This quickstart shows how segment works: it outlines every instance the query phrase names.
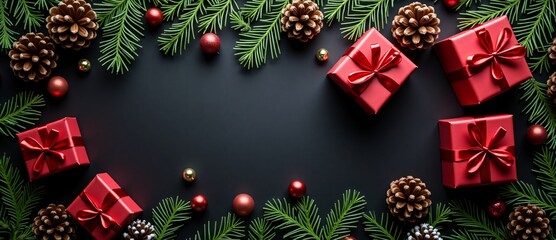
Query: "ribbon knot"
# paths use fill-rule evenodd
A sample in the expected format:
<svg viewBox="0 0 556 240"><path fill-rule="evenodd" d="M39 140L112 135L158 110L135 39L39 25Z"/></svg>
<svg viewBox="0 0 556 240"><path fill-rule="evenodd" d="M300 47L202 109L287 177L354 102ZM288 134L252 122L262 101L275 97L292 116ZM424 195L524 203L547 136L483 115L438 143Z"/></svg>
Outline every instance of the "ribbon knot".
<svg viewBox="0 0 556 240"><path fill-rule="evenodd" d="M30 137L24 138L20 143L23 150L34 154L38 154L36 160L33 165L32 170L36 173L40 173L42 170L45 164L51 165L53 161L63 162L66 158L64 153L60 151L71 147L70 141L59 141L59 131L55 129L51 129L49 132L45 127L41 127L38 131L40 137L40 141L34 138Z"/></svg>
<svg viewBox="0 0 556 240"><path fill-rule="evenodd" d="M88 205L89 205L90 209L79 210L76 215L78 221L85 223L88 228L93 228L98 225L96 221L100 221L100 225L105 229L108 229L114 226L118 225L115 219L107 213L110 208L123 197L128 195L121 189L113 189L106 195L100 207L90 196L85 190L80 194L80 198Z"/></svg>
<svg viewBox="0 0 556 240"><path fill-rule="evenodd" d="M469 173L473 173L479 170L485 163L487 159L493 161L498 164L507 167L511 167L515 161L514 155L509 151L509 147L497 147L497 144L503 139L507 132L507 130L500 126L491 139L487 142L484 134L475 123L473 123L468 125L468 134L475 144L475 146L465 151L472 155L467 161L466 169Z"/></svg>
<svg viewBox="0 0 556 240"><path fill-rule="evenodd" d="M352 48L345 54L353 60L355 64L363 70L353 72L348 75L348 82L353 85L352 89L360 96L370 85L370 81L376 77L383 86L391 93L395 93L400 87L398 83L383 73L398 65L403 60L398 50L392 48L388 50L388 52L381 57L381 49L379 44L372 44L370 47L371 57L370 61L359 49Z"/></svg>

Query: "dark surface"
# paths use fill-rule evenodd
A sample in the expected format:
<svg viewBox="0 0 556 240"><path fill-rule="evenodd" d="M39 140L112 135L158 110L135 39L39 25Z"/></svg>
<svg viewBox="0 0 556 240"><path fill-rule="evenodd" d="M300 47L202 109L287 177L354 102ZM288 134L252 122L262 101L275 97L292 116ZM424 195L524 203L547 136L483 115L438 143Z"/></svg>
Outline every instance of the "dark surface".
<svg viewBox="0 0 556 240"><path fill-rule="evenodd" d="M323 217L346 189L357 189L365 195L368 203L367 210L386 212L385 193L390 181L405 175L420 176L430 187L435 203L458 196L477 197L487 201L496 195L492 187L452 190L442 187L437 123L439 119L481 114L514 113L518 173L520 179L534 182L530 171L532 152L524 137L527 125L516 88L478 107L463 108L459 105L435 55L432 51L406 53L419 67L376 116L368 116L345 94L327 78L326 73L352 43L342 38L337 23L322 32L316 39L306 45L298 44L283 37L281 44L282 55L277 60L271 60L259 70L249 71L242 69L234 55L233 47L238 34L228 28L219 33L222 43L220 55L212 59L205 59L195 39L182 56L166 57L158 50L156 38L164 27L147 30L138 59L124 76L111 75L98 62L98 38L90 49L78 52L61 50L61 60L53 75L63 75L70 83L70 92L63 100L49 98L40 125L68 116L77 116L91 162L90 167L59 174L38 182L47 186L48 192L45 202L69 204L97 173L108 172L145 210L143 217L150 218L151 210L161 198L178 195L187 200L197 194L204 194L210 203L207 211L188 222L180 238L191 236L208 220L217 220L231 210L232 200L237 193L246 192L254 197L257 207L252 216L261 216L264 203L269 199L287 196L287 186L291 180L299 179L307 183L309 195L315 198ZM22 84L11 72L6 55L0 57L0 100L4 100L21 90L32 88L43 89L43 85ZM457 14L445 8L439 3L435 5L442 22L440 40L458 32L456 25ZM0 150L8 153L19 167L23 167L21 155L15 139L0 137ZM186 185L181 178L181 172L186 166L196 169L199 178L193 185ZM93 70L86 74L78 74L76 65L79 58L89 58L93 63ZM315 62L314 54L322 46L330 51L330 60L322 65ZM390 20L399 7L413 1L397 1L390 14ZM381 32L392 41L389 23ZM356 236L363 238L363 232L359 231Z"/></svg>

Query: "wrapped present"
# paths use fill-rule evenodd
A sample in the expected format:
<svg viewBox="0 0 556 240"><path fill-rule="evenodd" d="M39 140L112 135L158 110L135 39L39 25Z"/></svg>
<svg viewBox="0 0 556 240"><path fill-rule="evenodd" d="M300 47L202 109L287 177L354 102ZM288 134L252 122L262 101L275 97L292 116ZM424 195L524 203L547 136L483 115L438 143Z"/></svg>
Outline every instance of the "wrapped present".
<svg viewBox="0 0 556 240"><path fill-rule="evenodd" d="M142 209L136 204L132 198L125 193L109 174L105 173L101 173L96 175L89 184L69 206L67 209L68 213L73 216L80 225L89 232L94 239L100 239L104 240L111 239L119 235L122 230L142 213Z"/></svg>
<svg viewBox="0 0 556 240"><path fill-rule="evenodd" d="M408 77L417 67L384 37L376 29L372 28L365 33L360 39L353 44L328 73L328 76L350 96L369 114L376 114L389 98L395 93Z"/></svg>
<svg viewBox="0 0 556 240"><path fill-rule="evenodd" d="M441 120L439 121L440 143L442 165L443 183L445 186L453 188L494 184L517 181L514 147L515 149L512 115L502 114L475 118L471 117L464 117Z"/></svg>
<svg viewBox="0 0 556 240"><path fill-rule="evenodd" d="M17 134L20 146L30 180L33 181L58 172L84 165L89 165L89 161L76 118L67 117L57 121Z"/></svg>
<svg viewBox="0 0 556 240"><path fill-rule="evenodd" d="M461 105L477 105L532 77L531 73L525 58L526 49L518 43L506 16L502 16L448 38L436 44L435 49L445 72L454 90Z"/></svg>

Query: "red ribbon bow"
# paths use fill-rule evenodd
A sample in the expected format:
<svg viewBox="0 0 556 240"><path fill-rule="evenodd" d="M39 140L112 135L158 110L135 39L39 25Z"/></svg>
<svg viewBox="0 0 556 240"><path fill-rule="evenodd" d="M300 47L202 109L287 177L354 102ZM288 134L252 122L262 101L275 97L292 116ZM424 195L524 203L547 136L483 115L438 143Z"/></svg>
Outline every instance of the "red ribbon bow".
<svg viewBox="0 0 556 240"><path fill-rule="evenodd" d="M515 45L507 48L507 46L511 37L511 30L508 28L504 28L498 37L496 44L492 43L489 31L482 29L476 31L476 34L481 45L485 52L472 55L467 58L468 68L481 69L490 64L491 68L491 74L492 78L501 84L501 81L505 79L500 62L506 60L516 60L524 57L526 53L526 49L520 45Z"/></svg>
<svg viewBox="0 0 556 240"><path fill-rule="evenodd" d="M106 212L121 198L128 195L121 189L113 189L106 195L100 207L94 200L92 200L88 193L84 190L80 195L81 199L88 205L90 206L90 209L79 210L76 215L77 216L77 220L83 223L88 224L89 228L94 228L99 224L94 220L98 219L104 229L108 229L113 226L118 225L114 218Z"/></svg>
<svg viewBox="0 0 556 240"><path fill-rule="evenodd" d="M506 167L510 167L515 163L515 158L509 147L495 147L504 137L507 132L507 130L501 127L497 130L492 138L487 142L483 133L476 124L473 123L468 125L468 131L470 138L475 142L476 146L468 149L465 151L473 155L467 160L466 170L470 173L473 173L479 170L486 162L487 158Z"/></svg>
<svg viewBox="0 0 556 240"><path fill-rule="evenodd" d="M352 59L356 65L363 69L362 71L358 71L348 74L348 82L353 85L353 89L359 96L366 90L370 83L370 80L376 77L379 81L389 92L394 93L399 89L400 85L390 77L383 73L398 65L402 60L401 53L392 47L386 54L380 57L381 49L379 44L371 44L371 58L370 62L363 53L353 47L346 55Z"/></svg>
<svg viewBox="0 0 556 240"><path fill-rule="evenodd" d="M51 168L53 160L57 161L62 162L65 160L65 154L60 151L69 148L73 146L67 139L61 141L57 138L59 138L59 131L55 129L48 131L45 127L41 127L38 131L41 140L40 142L35 139L31 137L27 137L20 142L22 149L31 153L39 154L34 163L32 170L36 173L41 172L45 164L48 164Z"/></svg>

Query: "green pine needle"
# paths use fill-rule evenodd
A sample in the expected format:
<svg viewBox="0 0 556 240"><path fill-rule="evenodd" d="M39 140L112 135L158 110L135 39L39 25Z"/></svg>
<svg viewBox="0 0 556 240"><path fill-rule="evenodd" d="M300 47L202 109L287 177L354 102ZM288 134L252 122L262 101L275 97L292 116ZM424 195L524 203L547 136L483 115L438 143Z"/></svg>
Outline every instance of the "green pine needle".
<svg viewBox="0 0 556 240"><path fill-rule="evenodd" d="M515 206L522 205L534 204L544 209L548 214L551 220L552 221L556 221L556 203L552 197L547 193L539 189L535 189L532 184L527 183L520 181L513 183L508 185L502 188L501 192L501 196L507 200L509 204L511 204Z"/></svg>
<svg viewBox="0 0 556 240"><path fill-rule="evenodd" d="M355 5L351 12L345 17L346 21L342 22L340 30L344 37L350 40L355 40L362 36L367 30L374 26L376 28L380 30L386 25L389 15L390 8L392 8L395 0L360 0L359 4Z"/></svg>
<svg viewBox="0 0 556 240"><path fill-rule="evenodd" d="M535 124L539 124L545 127L548 133L548 140L545 145L552 149L556 149L556 110L551 100L546 94L546 89L547 87L545 83L538 82L534 79L530 79L520 84L520 88L523 92L521 98L525 102L525 106L523 110L528 116L529 122Z"/></svg>
<svg viewBox="0 0 556 240"><path fill-rule="evenodd" d="M450 217L453 213L453 212L450 207L445 204L441 203L437 203L435 207L430 210L429 214L429 218L428 222L434 227L436 228L440 228L439 225L446 223L451 223Z"/></svg>
<svg viewBox="0 0 556 240"><path fill-rule="evenodd" d="M536 178L542 187L552 198L556 198L556 155L553 150L543 147L541 151L535 152L533 162L535 167L532 171L537 174Z"/></svg>
<svg viewBox="0 0 556 240"><path fill-rule="evenodd" d="M239 38L234 49L236 51L235 55L239 56L239 61L242 66L248 69L254 68L258 68L265 63L268 55L273 59L277 58L280 53L280 48L279 43L281 36L281 21L280 23L281 16L280 9L284 8L289 1L285 0L275 0L277 3L272 6L273 10L272 13L266 14L260 22L260 24L254 26L251 31L239 33Z"/></svg>
<svg viewBox="0 0 556 240"><path fill-rule="evenodd" d="M397 240L402 239L401 237L402 235L400 226L389 219L388 213L382 213L379 220L373 211L368 213L369 214L364 214L364 221L365 231L371 239L380 240Z"/></svg>
<svg viewBox="0 0 556 240"><path fill-rule="evenodd" d="M143 16L146 9L145 0L105 0L95 5L96 10L99 14L101 23L103 24L102 28L104 32L103 39L100 43L100 49L101 55L99 59L100 63L108 69L111 73L122 74L130 69L128 68L138 55L137 50L142 47L139 43L144 31Z"/></svg>
<svg viewBox="0 0 556 240"><path fill-rule="evenodd" d="M29 183L24 181L20 175L19 171L15 167L11 165L9 157L4 154L0 159L0 190L1 200L8 219L4 219L2 225L7 225L7 231L10 238L8 239L32 239L34 235L31 231L32 218L35 209L45 193L44 188L40 187L35 187Z"/></svg>
<svg viewBox="0 0 556 240"><path fill-rule="evenodd" d="M211 222L209 221L204 225L202 235L198 230L194 238L196 240L224 240L222 239L231 240L239 240L245 237L245 229L243 220L239 219L234 214L228 213L227 216L222 217L219 223L215 222L213 227L211 227ZM160 240L161 238L156 237Z"/></svg>
<svg viewBox="0 0 556 240"><path fill-rule="evenodd" d="M274 226L269 222L261 218L257 218L250 222L249 229L248 240L272 240L275 238L276 234L274 230Z"/></svg>
<svg viewBox="0 0 556 240"><path fill-rule="evenodd" d="M165 20L170 21L174 20L174 19L180 15L185 8L185 6L190 5L192 1L196 1L194 0L169 0L168 2L162 5L162 8Z"/></svg>
<svg viewBox="0 0 556 240"><path fill-rule="evenodd" d="M30 31L35 31L42 26L45 19L39 10L34 7L33 3L29 0L9 0L10 4L9 8L16 20L16 25L22 23L25 30Z"/></svg>
<svg viewBox="0 0 556 240"><path fill-rule="evenodd" d="M191 218L191 207L189 202L187 202L176 196L175 198L170 197L164 199L159 202L152 212L152 217L155 228L154 232L158 239L175 239L180 228L183 227L183 223Z"/></svg>
<svg viewBox="0 0 556 240"><path fill-rule="evenodd" d="M42 94L36 94L32 92L21 92L16 95L5 102L0 108L0 134L3 135L12 137L21 130L25 130L27 126L32 126L38 120L41 115L41 111L36 109L45 106L44 98Z"/></svg>
<svg viewBox="0 0 556 240"><path fill-rule="evenodd" d="M234 12L234 9L238 9L237 4L234 0L208 0L209 5L206 9L206 14L205 14L199 18L199 32L206 33L206 31L214 33L218 30L222 30L222 28L226 26L228 18L231 12Z"/></svg>
<svg viewBox="0 0 556 240"><path fill-rule="evenodd" d="M520 0L513 1L501 0L491 0L489 4L484 4L480 5L477 9L469 10L465 12L460 14L458 27L461 29L466 29L485 22L492 19L503 15L507 15L509 19L512 23L516 22L520 15L526 12L529 0L524 1Z"/></svg>
<svg viewBox="0 0 556 240"><path fill-rule="evenodd" d="M238 30L241 32L247 32L251 30L250 22L245 19L244 18L242 13L238 11L233 11L230 15L230 21L232 24L231 28L234 30Z"/></svg>
<svg viewBox="0 0 556 240"><path fill-rule="evenodd" d="M11 48L13 43L16 39L17 31L16 33L13 29L12 31L13 26L13 22L10 20L8 10L6 6L6 1L11 1L9 0L0 0L0 51L6 51L6 50Z"/></svg>
<svg viewBox="0 0 556 240"><path fill-rule="evenodd" d="M36 1L34 4L34 5L37 9L42 11L51 9L49 8L56 5L57 5L59 1L57 0L36 0Z"/></svg>
<svg viewBox="0 0 556 240"><path fill-rule="evenodd" d="M539 1L534 1L528 5L526 11L528 16L520 18L513 30L520 44L526 48L529 56L538 51L544 51L548 48L544 48L546 44L552 40L552 34L555 30L553 25L556 21L556 5L556 1L552 0L537 0ZM527 0L522 2L528 2Z"/></svg>
<svg viewBox="0 0 556 240"><path fill-rule="evenodd" d="M361 193L355 190L348 190L343 194L341 202L339 199L333 206L326 219L326 224L321 234L322 238L328 240L337 239L341 239L348 236L351 230L357 228L357 225L363 214L363 210L366 205L366 201L364 197Z"/></svg>
<svg viewBox="0 0 556 240"><path fill-rule="evenodd" d="M542 54L543 55L530 57L528 59L528 63L530 68L532 72L539 71L539 73L548 73L551 67L550 59L549 59L547 51L543 51ZM545 49L548 49L548 45L545 45Z"/></svg>
<svg viewBox="0 0 556 240"><path fill-rule="evenodd" d="M488 237L480 237L475 234L468 231L469 230L461 229L455 229L452 234L448 236L444 236L443 238L449 240L492 240L492 238Z"/></svg>
<svg viewBox="0 0 556 240"><path fill-rule="evenodd" d="M277 229L286 231L284 238L289 238L295 240L307 240L311 239L316 240L320 240L318 233L318 229L320 226L320 219L318 216L318 209L313 200L305 196L294 206L291 206L285 199L281 200L273 199L268 201L263 208L264 212L264 219L275 224L276 228Z"/></svg>
<svg viewBox="0 0 556 240"><path fill-rule="evenodd" d="M168 0L151 0L151 1L154 5L158 7L159 6L161 6L168 3Z"/></svg>
<svg viewBox="0 0 556 240"><path fill-rule="evenodd" d="M355 6L359 5L359 0L328 0L328 2L324 9L326 10L325 18L329 26L330 25L331 25L334 20L336 20L341 23L344 19Z"/></svg>
<svg viewBox="0 0 556 240"><path fill-rule="evenodd" d="M251 22L260 20L264 15L271 13L272 12L274 8L273 7L275 3L275 0L247 0L247 1L241 10L242 14Z"/></svg>
<svg viewBox="0 0 556 240"><path fill-rule="evenodd" d="M475 4L477 4L481 2L481 0L461 0L456 7L456 11L462 8L468 8Z"/></svg>
<svg viewBox="0 0 556 240"><path fill-rule="evenodd" d="M470 233L474 233L478 237L484 237L493 238L497 240L505 240L510 239L508 232L502 222L494 221L489 217L487 215L483 208L482 208L468 200L458 200L450 202L450 206L453 211L453 221L460 226L466 228Z"/></svg>
<svg viewBox="0 0 556 240"><path fill-rule="evenodd" d="M191 40L195 38L196 33L194 29L195 25L198 21L197 15L201 14L205 14L205 9L204 2L207 0L198 0L188 4L184 6L184 9L178 19L178 23L173 23L169 28L164 30L160 37L158 39L158 43L161 51L167 54L171 54L172 56L178 53L180 54L186 50L187 46Z"/></svg>

